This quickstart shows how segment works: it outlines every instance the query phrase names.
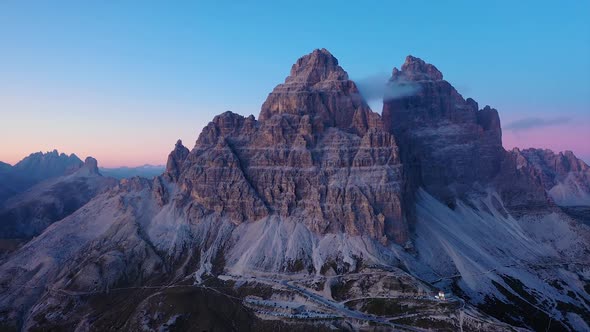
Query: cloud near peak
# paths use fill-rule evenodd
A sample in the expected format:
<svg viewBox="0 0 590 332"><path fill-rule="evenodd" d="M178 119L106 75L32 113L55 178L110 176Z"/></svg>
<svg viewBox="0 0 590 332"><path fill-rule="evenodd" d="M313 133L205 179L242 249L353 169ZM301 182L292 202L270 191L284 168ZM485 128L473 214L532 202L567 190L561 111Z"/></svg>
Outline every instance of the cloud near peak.
<svg viewBox="0 0 590 332"><path fill-rule="evenodd" d="M507 124L503 129L514 131L521 131L543 127L555 126L564 124L569 123L572 119L569 117L559 117L547 118L531 117L520 119Z"/></svg>
<svg viewBox="0 0 590 332"><path fill-rule="evenodd" d="M412 82L390 82L387 74L384 73L360 78L354 80L361 94L367 102L376 101L387 101L417 94L420 90L420 86Z"/></svg>

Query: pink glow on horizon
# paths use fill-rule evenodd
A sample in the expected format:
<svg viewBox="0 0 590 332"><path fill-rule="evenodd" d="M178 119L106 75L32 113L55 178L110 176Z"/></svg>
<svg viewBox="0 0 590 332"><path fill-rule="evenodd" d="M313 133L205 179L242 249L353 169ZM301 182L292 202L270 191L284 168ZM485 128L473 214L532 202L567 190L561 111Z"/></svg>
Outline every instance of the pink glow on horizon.
<svg viewBox="0 0 590 332"><path fill-rule="evenodd" d="M517 147L521 149L530 148L539 148L550 149L557 153L562 151L569 150L573 151L578 158L583 159L586 163L590 163L590 124L578 123L559 126L533 128L526 130L517 131L507 130L503 130L503 146L507 149L511 149Z"/></svg>
<svg viewBox="0 0 590 332"><path fill-rule="evenodd" d="M0 91L0 109L10 110L15 109L20 111L6 113L4 117L8 119L0 131L0 160L13 165L33 152L58 150L60 153L75 154L82 160L88 156L96 157L100 167L140 166L145 164L164 165L178 138L182 139L185 146L192 149L201 130L219 111L193 105L173 105L183 116L166 116L165 110L169 108L170 101L132 103L127 100L100 100L97 96L78 94L68 99L63 96L44 95L36 91L34 95L40 95L44 98L29 98L24 94L3 95ZM503 129L503 144L506 149L518 148L548 148L555 152L571 150L580 158L590 164L590 117L580 116L570 121L557 125L518 130ZM535 113L523 114L521 109L521 113L502 113L502 124L508 124L522 117L530 116ZM255 112L253 107L249 112L240 112L246 114ZM51 118L45 115L52 114Z"/></svg>
<svg viewBox="0 0 590 332"><path fill-rule="evenodd" d="M177 140L182 139L185 146L192 149L201 129L206 123L203 119L211 117L197 106L171 103L167 101L155 101L149 100L134 103L126 99L118 100L100 99L99 96L77 93L67 99L67 95L37 92L31 93L39 98L28 98L25 93L4 94L5 90L0 93L0 110L20 110L16 112L5 111L3 119L10 119L1 124L0 141L5 143L0 146L0 161L13 165L32 153L57 150L68 155L74 153L82 160L89 156L96 158L100 167L142 166L146 164L157 165L165 165L168 154L172 151ZM175 108L182 116L167 116L165 111L170 107Z"/></svg>
<svg viewBox="0 0 590 332"><path fill-rule="evenodd" d="M64 148L56 147L57 151L69 155L74 154L83 161L87 157L93 157L97 159L99 167L114 168L125 166L130 167L135 167L142 166L147 164L157 166L166 164L167 155L173 150L173 146L167 149L163 148L146 153L137 151L131 155L125 155L122 153L102 151L102 152L81 150L75 151L68 148ZM31 154L38 152L46 153L51 151L55 148L39 148L26 153L13 151L7 154L3 154L1 161L9 164L14 165Z"/></svg>
<svg viewBox="0 0 590 332"><path fill-rule="evenodd" d="M171 139L165 142L153 139L145 146L136 146L137 142L125 142L113 143L114 146L85 144L79 141L65 144L54 145L50 142L21 141L18 146L13 146L13 149L1 151L0 156L0 161L6 162L13 165L31 153L40 151L45 152L56 149L61 153L69 154L73 153L83 160L88 156L92 156L98 160L100 167L115 167L126 166L133 167L147 164L158 165L165 165L167 156L174 147L175 140ZM583 124L535 128L521 131L503 130L503 145L507 150L517 147L521 149L530 148L539 148L550 149L557 153L566 150L571 150L579 158L583 159L586 163L590 163L590 125ZM191 150L194 144L193 140L185 140L184 144Z"/></svg>
<svg viewBox="0 0 590 332"><path fill-rule="evenodd" d="M47 152L57 148L59 152L69 154L73 153L83 160L88 156L96 157L100 167L115 167L126 166L133 167L147 164L158 165L165 165L167 156L173 148L174 141L165 144L151 145L151 149L141 149L123 144L115 148L104 147L84 148L75 145L62 147L49 144L40 144L36 148L19 146L23 151L14 150L10 151L4 151L0 160L13 165L31 153L39 151ZM509 150L515 147L522 149L531 148L537 148L550 149L557 153L562 151L569 150L573 151L577 157L583 159L586 163L590 163L590 130L584 126L559 126L555 127L545 127L521 131L503 130L503 146ZM192 148L192 142L185 142L186 147Z"/></svg>

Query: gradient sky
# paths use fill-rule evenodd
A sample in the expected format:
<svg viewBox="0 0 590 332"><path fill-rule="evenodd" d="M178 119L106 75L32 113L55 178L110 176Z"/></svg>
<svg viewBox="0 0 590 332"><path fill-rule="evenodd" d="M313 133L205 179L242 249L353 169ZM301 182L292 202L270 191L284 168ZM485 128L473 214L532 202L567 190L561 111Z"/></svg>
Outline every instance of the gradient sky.
<svg viewBox="0 0 590 332"><path fill-rule="evenodd" d="M334 54L352 79L388 76L394 66L400 66L409 53L437 66L461 94L498 109L503 123L505 147L545 147L557 150L569 149L590 162L590 1L369 1L362 5L317 1L290 1L288 5L247 1L226 2L86 1L0 1L0 160L13 164L31 152L57 149L83 158L91 154L104 166L163 164L178 137L191 149L200 131L215 115L227 110L246 115L258 115L260 106L273 87L283 81L296 59L316 48L325 47ZM381 103L371 101L374 111L381 111Z"/></svg>

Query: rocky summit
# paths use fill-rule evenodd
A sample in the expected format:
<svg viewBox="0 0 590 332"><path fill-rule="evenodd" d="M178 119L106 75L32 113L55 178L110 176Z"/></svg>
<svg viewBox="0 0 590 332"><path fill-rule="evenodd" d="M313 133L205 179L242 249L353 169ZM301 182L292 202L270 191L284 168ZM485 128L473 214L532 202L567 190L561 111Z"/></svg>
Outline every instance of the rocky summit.
<svg viewBox="0 0 590 332"><path fill-rule="evenodd" d="M178 141L169 155L165 172L151 180L137 177L125 179L99 193L74 212L53 224L0 261L0 327L17 330L303 330L456 330L503 331L526 330L575 331L588 330L590 318L590 230L588 220L588 166L571 154L532 150L503 150L499 111L462 96L435 66L411 55L391 74L381 114L372 111L336 58L323 48L297 59L285 81L275 87L261 107L259 118L226 112L215 117L201 132L191 150ZM95 160L88 159L78 173L97 174Z"/></svg>

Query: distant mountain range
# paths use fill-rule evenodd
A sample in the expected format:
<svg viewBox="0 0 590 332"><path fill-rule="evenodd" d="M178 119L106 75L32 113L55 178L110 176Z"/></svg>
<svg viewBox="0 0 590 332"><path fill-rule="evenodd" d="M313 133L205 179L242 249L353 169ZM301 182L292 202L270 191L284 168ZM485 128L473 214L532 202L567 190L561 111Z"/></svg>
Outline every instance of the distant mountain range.
<svg viewBox="0 0 590 332"><path fill-rule="evenodd" d="M99 174L96 160L90 157L76 170L68 169L67 174L50 178L35 185L21 193L7 199L0 207L0 239L29 239L42 233L51 223L64 218L77 210L97 195L107 189L116 185L118 181L113 178L104 177Z"/></svg>
<svg viewBox="0 0 590 332"><path fill-rule="evenodd" d="M135 167L128 167L106 168L99 168L100 173L106 176L114 177L118 179L129 178L136 176L148 178L152 178L156 176L161 175L165 170L165 165L150 165L146 164L146 165Z"/></svg>
<svg viewBox="0 0 590 332"><path fill-rule="evenodd" d="M83 162L74 154L68 155L54 150L46 153L40 152L31 154L13 166L0 162L0 255L15 249L15 245L21 244L40 234L51 224L68 216L97 195L114 186L118 183L118 179L137 177L151 178L164 172L165 167L148 165L138 167L98 168L98 162L90 156Z"/></svg>
<svg viewBox="0 0 590 332"><path fill-rule="evenodd" d="M77 169L82 166L83 162L75 154L67 155L63 153L60 154L57 150L45 153L41 152L32 153L13 166L0 161L0 203L9 197L23 191L44 180L73 172Z"/></svg>
<svg viewBox="0 0 590 332"><path fill-rule="evenodd" d="M0 186L2 197L0 201L0 257L13 250L33 237L40 234L55 221L61 220L77 210L98 194L116 185L118 181L113 178L103 176L98 172L97 161L90 156L83 162L75 155L60 154L55 150L47 153L38 152L30 155L14 166L9 165L4 163L0 164Z"/></svg>
<svg viewBox="0 0 590 332"><path fill-rule="evenodd" d="M382 114L372 111L335 57L323 48L297 59L284 83L277 85L264 101L258 118L226 112L214 117L200 134L192 151L177 140L162 174L151 177L133 177L103 184L104 191L82 195L96 176L96 161L86 160L94 171L67 171L67 162L56 168L68 173L51 184L34 186L30 191L39 193L11 198L14 220L0 217L2 231L36 236L0 258L0 327L13 330L222 331L440 330L451 331L590 331L590 168L570 152L557 153L536 149L506 151L502 146L502 132L498 110L462 96L434 65L410 55L385 84L393 92L384 98ZM49 210L36 210L38 199L52 197ZM69 208L68 199L78 195L85 197ZM41 172L30 166L31 175Z"/></svg>

